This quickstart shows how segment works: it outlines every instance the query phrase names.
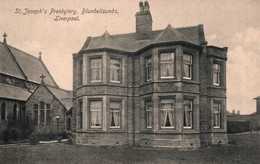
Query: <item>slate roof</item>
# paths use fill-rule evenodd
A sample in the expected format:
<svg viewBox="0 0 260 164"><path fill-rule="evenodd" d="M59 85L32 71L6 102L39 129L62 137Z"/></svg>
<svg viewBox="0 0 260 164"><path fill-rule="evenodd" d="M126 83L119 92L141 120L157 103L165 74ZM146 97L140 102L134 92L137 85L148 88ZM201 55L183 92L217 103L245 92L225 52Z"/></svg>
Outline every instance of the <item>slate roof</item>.
<svg viewBox="0 0 260 164"><path fill-rule="evenodd" d="M40 77L43 73L45 75L45 79L44 80L46 84L53 86L57 86L57 85L46 67L43 62L39 59L29 54L11 46L7 45L4 43L0 42L0 73L1 73L16 77L26 80L26 77L30 82L40 83L41 81Z"/></svg>
<svg viewBox="0 0 260 164"><path fill-rule="evenodd" d="M65 90L60 88L48 86L46 86L52 93L52 94L56 96L62 104L66 107L67 111L73 106L72 99L73 95L72 97L72 91Z"/></svg>
<svg viewBox="0 0 260 164"><path fill-rule="evenodd" d="M0 96L1 98L5 98L17 100L26 101L29 97L31 94L30 92L25 89L22 88L9 85L0 83L0 89L1 87Z"/></svg>
<svg viewBox="0 0 260 164"><path fill-rule="evenodd" d="M147 46L154 44L164 43L171 42L176 42L181 41L200 46L202 42L205 42L203 26L201 25L189 27L178 28L174 28L170 25L168 25L165 29L161 30L153 31L151 33L151 38L147 40L137 40L136 37L136 33L132 33L115 35L111 35L106 31L102 36L96 37L88 37L81 50L88 50L106 48L114 49L129 52L135 52Z"/></svg>

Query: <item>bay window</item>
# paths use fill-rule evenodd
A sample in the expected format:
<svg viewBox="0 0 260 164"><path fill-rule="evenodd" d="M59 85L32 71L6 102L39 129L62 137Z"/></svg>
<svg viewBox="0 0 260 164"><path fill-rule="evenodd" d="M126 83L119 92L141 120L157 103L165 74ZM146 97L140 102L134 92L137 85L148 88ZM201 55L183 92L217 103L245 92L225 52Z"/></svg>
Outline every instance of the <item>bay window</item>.
<svg viewBox="0 0 260 164"><path fill-rule="evenodd" d="M146 117L146 128L152 128L152 101L151 100L147 100L145 103L145 107Z"/></svg>
<svg viewBox="0 0 260 164"><path fill-rule="evenodd" d="M113 82L120 82L121 80L121 71L122 73L121 68L121 60L115 59L110 59L110 81Z"/></svg>
<svg viewBox="0 0 260 164"><path fill-rule="evenodd" d="M221 69L221 65L218 63L213 63L213 85L215 85L219 86L220 84L220 79Z"/></svg>
<svg viewBox="0 0 260 164"><path fill-rule="evenodd" d="M102 101L90 101L90 124L91 128L101 128L101 124L102 120L101 120L102 118L101 117Z"/></svg>
<svg viewBox="0 0 260 164"><path fill-rule="evenodd" d="M184 99L184 115L183 124L184 128L192 128L193 120L193 102L192 100Z"/></svg>
<svg viewBox="0 0 260 164"><path fill-rule="evenodd" d="M170 53L161 53L160 56L160 77L163 79L170 78L174 78L174 68L175 70L174 61L174 53L172 52L168 52Z"/></svg>
<svg viewBox="0 0 260 164"><path fill-rule="evenodd" d="M184 54L183 57L183 63L184 73L184 77L182 78L187 79L192 79L192 63L193 65L192 60L192 55L188 54Z"/></svg>
<svg viewBox="0 0 260 164"><path fill-rule="evenodd" d="M90 74L91 82L101 82L102 80L102 58L93 58L95 59L90 59Z"/></svg>
<svg viewBox="0 0 260 164"><path fill-rule="evenodd" d="M214 102L213 107L213 116L214 122L213 120L214 124L214 128L220 128L221 120L221 103L219 102Z"/></svg>
<svg viewBox="0 0 260 164"><path fill-rule="evenodd" d="M146 81L150 81L152 78L152 59L150 55L149 57L145 58L145 67L146 71L145 69L146 75Z"/></svg>
<svg viewBox="0 0 260 164"><path fill-rule="evenodd" d="M121 116L121 102L113 101L111 101L110 104L110 128L120 128Z"/></svg>
<svg viewBox="0 0 260 164"><path fill-rule="evenodd" d="M161 128L174 128L175 121L174 108L174 99L162 99L160 102L161 119Z"/></svg>

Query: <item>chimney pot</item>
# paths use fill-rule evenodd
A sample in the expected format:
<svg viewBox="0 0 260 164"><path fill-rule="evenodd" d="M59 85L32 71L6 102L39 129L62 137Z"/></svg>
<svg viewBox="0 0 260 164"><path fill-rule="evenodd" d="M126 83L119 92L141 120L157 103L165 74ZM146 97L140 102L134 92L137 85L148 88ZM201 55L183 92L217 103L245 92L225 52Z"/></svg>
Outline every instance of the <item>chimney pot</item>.
<svg viewBox="0 0 260 164"><path fill-rule="evenodd" d="M142 1L139 2L140 12L143 11L144 11L144 6Z"/></svg>
<svg viewBox="0 0 260 164"><path fill-rule="evenodd" d="M145 1L144 11L149 11L149 5L148 1Z"/></svg>

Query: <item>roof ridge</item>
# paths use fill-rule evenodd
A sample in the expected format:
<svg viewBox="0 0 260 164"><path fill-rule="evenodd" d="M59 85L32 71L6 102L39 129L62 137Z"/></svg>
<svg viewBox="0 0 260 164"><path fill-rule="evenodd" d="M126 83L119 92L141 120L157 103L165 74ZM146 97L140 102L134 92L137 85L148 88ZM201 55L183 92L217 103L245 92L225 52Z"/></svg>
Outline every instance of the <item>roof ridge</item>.
<svg viewBox="0 0 260 164"><path fill-rule="evenodd" d="M36 59L41 60L35 56L32 55L24 51L14 47L12 45L6 44L7 45L12 48L23 53ZM1 43L3 44L2 41Z"/></svg>
<svg viewBox="0 0 260 164"><path fill-rule="evenodd" d="M194 28L199 26L200 25L196 25L192 26L187 26L179 27L175 27L175 29L179 29L188 28Z"/></svg>
<svg viewBox="0 0 260 164"><path fill-rule="evenodd" d="M72 90L66 90L66 89L55 86L53 86L45 84L48 88L49 87L57 89L68 92L72 92Z"/></svg>

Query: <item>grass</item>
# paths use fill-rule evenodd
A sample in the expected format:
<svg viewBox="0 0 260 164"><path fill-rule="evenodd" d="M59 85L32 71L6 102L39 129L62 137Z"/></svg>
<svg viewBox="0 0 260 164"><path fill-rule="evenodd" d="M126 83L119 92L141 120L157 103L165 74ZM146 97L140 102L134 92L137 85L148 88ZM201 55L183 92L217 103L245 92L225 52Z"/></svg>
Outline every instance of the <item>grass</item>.
<svg viewBox="0 0 260 164"><path fill-rule="evenodd" d="M62 143L43 144L35 145L7 146L0 147L0 163L37 163L79 163L85 163L89 164L94 163L193 163L258 163L260 160L260 134L245 134L241 135L228 135L233 144L217 146L213 146L192 151L182 151L166 149L131 148L97 147L78 146L74 146Z"/></svg>

